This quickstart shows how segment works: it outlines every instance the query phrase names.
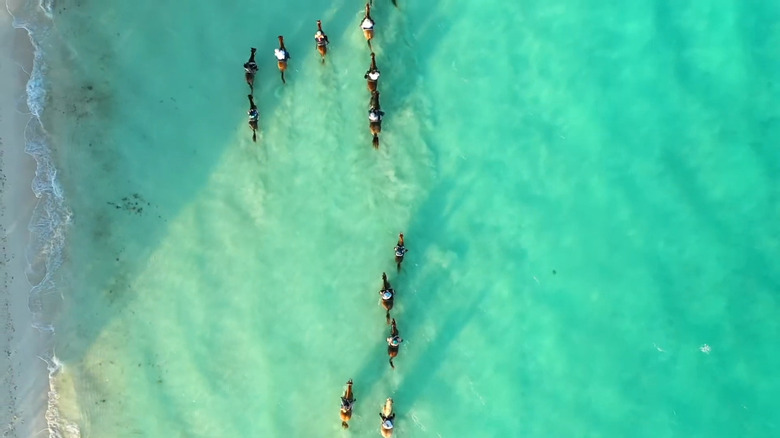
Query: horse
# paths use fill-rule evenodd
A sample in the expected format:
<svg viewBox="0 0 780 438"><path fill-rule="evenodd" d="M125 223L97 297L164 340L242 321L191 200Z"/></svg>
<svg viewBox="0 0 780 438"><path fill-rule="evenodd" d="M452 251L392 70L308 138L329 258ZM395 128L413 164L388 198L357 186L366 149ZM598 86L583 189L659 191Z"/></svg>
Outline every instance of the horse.
<svg viewBox="0 0 780 438"><path fill-rule="evenodd" d="M252 137L253 142L256 142L256 132L258 128L259 112L258 114L257 108L253 100L252 94L249 94L248 96L250 107L249 112L248 110L249 119L248 123L253 132Z"/></svg>
<svg viewBox="0 0 780 438"><path fill-rule="evenodd" d="M374 34L374 22L370 15L370 7L369 3L366 3L365 8L365 15L362 21L360 26L368 43L369 49L373 51L371 44Z"/></svg>
<svg viewBox="0 0 780 438"><path fill-rule="evenodd" d="M327 46L329 42L327 35L323 31L321 25L321 20L317 20L317 24L318 30L315 34L315 39L316 47L321 56L321 62L323 63L325 62L325 58L327 51Z"/></svg>
<svg viewBox="0 0 780 438"><path fill-rule="evenodd" d="M393 358L397 356L400 344L404 340L400 338L395 319L393 317L391 324L391 334L386 340L388 344L389 363L394 370Z"/></svg>
<svg viewBox="0 0 780 438"><path fill-rule="evenodd" d="M371 51L371 64L369 68L364 77L367 81L368 91L372 92L376 91L378 86L378 80L380 76L380 72L376 66L375 57L375 53Z"/></svg>
<svg viewBox="0 0 780 438"><path fill-rule="evenodd" d="M379 103L379 91L373 91L372 94L368 113L370 133L373 135L372 142L374 149L379 149L379 133L381 133L381 124L384 114Z"/></svg>
<svg viewBox="0 0 780 438"><path fill-rule="evenodd" d="M348 422L351 418L353 407L353 405L356 400L353 395L352 389L353 383L351 378L347 383L347 387L344 394L341 398L340 417L342 421L342 427L346 429L349 427Z"/></svg>
<svg viewBox="0 0 780 438"><path fill-rule="evenodd" d="M400 271L404 256L408 249L405 248L404 243L404 234L400 232L398 242L394 249L395 253L395 261L397 264L397 270Z"/></svg>
<svg viewBox="0 0 780 438"><path fill-rule="evenodd" d="M382 410L379 415L382 421L380 425L380 429L381 435L385 438L390 438L393 434L394 425L393 422L395 417L395 413L393 411L393 402L392 398L387 398Z"/></svg>
<svg viewBox="0 0 780 438"><path fill-rule="evenodd" d="M379 293L381 297L381 303L386 311L386 320L387 324L390 324L390 311L393 307L394 302L395 292L392 288L387 278L386 273L383 272L382 277L383 282L383 286Z"/></svg>
<svg viewBox="0 0 780 438"><path fill-rule="evenodd" d="M255 61L255 56L256 48L251 48L251 52L248 61L244 63L245 75L245 79L247 83L250 87L250 93L254 94L253 93L253 84L255 75L258 70L258 67Z"/></svg>
<svg viewBox="0 0 780 438"><path fill-rule="evenodd" d="M282 82L286 84L284 73L287 68L287 61L291 58L289 53L286 49L284 45L283 36L278 36L280 47L277 49L275 49L275 55L278 61L278 68L281 74L281 78Z"/></svg>
<svg viewBox="0 0 780 438"><path fill-rule="evenodd" d="M379 101L380 93L381 92L374 90L371 94L371 96L369 106L370 109L381 110L380 99Z"/></svg>
<svg viewBox="0 0 780 438"><path fill-rule="evenodd" d="M379 135L381 132L381 116L382 112L380 111L379 121L370 122L370 131L372 135L372 144L375 149L379 149Z"/></svg>

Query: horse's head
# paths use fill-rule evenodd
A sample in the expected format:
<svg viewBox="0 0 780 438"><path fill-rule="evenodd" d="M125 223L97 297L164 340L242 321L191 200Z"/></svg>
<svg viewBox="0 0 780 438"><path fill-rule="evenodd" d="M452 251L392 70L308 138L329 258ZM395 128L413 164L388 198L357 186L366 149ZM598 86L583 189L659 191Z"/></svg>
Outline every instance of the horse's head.
<svg viewBox="0 0 780 438"><path fill-rule="evenodd" d="M383 408L383 415L388 416L392 415L393 411L393 399L388 397Z"/></svg>

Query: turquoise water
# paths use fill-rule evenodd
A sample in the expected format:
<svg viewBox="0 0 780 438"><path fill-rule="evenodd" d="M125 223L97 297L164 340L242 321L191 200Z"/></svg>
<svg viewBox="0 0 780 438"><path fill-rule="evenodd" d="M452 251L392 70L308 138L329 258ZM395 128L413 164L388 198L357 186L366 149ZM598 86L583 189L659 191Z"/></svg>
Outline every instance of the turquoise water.
<svg viewBox="0 0 780 438"><path fill-rule="evenodd" d="M396 436L763 437L777 435L780 355L777 351L780 272L776 262L780 242L778 57L780 7L764 2L636 2L630 6L589 1L464 2L375 2L376 51L385 118L379 151L372 150L365 116L369 97L362 76L369 64L369 51L359 29L362 3L292 0L283 6L244 1L178 7L145 0L114 5L84 0L53 7L53 26L40 45L46 51L48 91L43 117L72 219L56 294L45 303L57 332L59 416L53 427L65 435L177 437L378 435L378 413L386 396L396 400ZM405 341L391 371L383 343L388 331L376 294L384 270L398 293L393 313ZM247 88L241 71L250 47L258 47L255 93L261 115L259 140L253 144L246 124ZM337 401L348 378L355 379L356 409L348 432L340 431ZM285 86L281 85L272 52L281 33L292 56ZM331 42L327 62L321 66L312 39L319 18ZM395 273L392 250L398 233L404 231L410 251L401 273Z"/></svg>

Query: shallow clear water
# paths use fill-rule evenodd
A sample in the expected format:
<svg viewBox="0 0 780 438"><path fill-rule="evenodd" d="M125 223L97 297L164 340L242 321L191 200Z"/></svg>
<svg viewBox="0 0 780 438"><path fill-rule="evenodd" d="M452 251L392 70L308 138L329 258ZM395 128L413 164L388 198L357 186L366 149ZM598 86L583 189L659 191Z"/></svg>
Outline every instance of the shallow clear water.
<svg viewBox="0 0 780 438"><path fill-rule="evenodd" d="M372 150L365 116L369 97L363 78L370 52L359 30L362 3L292 0L283 6L244 1L179 7L148 1L111 5L87 0L55 7L48 72L51 83L45 122L55 145L60 178L73 215L62 278L56 354L65 366L56 379L62 415L79 427L81 436L329 436L340 432L337 401L346 379L353 378L358 401L349 434L376 437L383 399L395 398L397 436L763 437L777 434L778 304L778 120L777 7L758 2L727 2L682 6L673 1L604 4L590 1L464 2L375 2L376 50L385 119L379 151ZM383 342L388 330L376 294L384 270L399 293L393 313L405 342L391 371ZM247 91L240 66L255 46L260 67L255 93L261 115L259 142L253 143L246 125ZM281 33L292 56L284 87L271 54ZM311 37L320 18L331 42L327 62L321 66ZM410 251L400 274L393 267L392 250L398 232L405 232Z"/></svg>

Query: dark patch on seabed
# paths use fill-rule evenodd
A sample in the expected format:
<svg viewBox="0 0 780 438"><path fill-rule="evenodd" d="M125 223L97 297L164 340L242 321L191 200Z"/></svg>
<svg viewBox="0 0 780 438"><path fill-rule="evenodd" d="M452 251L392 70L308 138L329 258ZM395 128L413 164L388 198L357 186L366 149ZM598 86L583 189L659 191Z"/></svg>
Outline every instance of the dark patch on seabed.
<svg viewBox="0 0 780 438"><path fill-rule="evenodd" d="M123 197L119 202L107 202L108 205L112 206L116 209L140 215L144 212L144 207L150 207L153 205L144 199L139 193L133 193L132 195Z"/></svg>

